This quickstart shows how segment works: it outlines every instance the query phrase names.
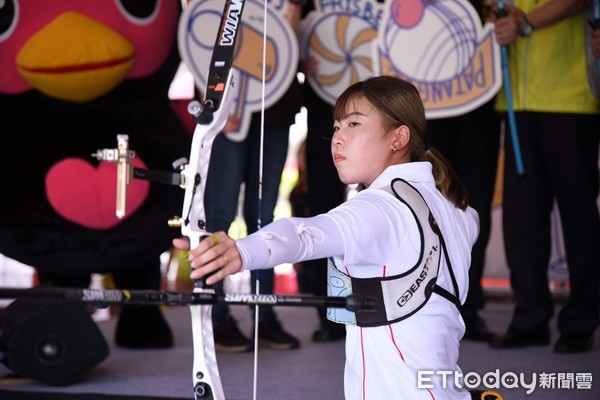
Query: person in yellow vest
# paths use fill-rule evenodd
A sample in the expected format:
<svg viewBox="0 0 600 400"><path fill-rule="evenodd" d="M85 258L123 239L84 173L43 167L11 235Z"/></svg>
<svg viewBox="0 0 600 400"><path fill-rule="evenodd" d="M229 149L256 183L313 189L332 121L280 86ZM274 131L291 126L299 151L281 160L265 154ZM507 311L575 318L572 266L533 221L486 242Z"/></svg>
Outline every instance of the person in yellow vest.
<svg viewBox="0 0 600 400"><path fill-rule="evenodd" d="M591 93L587 80L585 38L586 21L583 11L586 2L581 0L515 0L513 7L507 7L508 15L504 18L494 18L496 39L500 45L507 46L511 88L523 172L518 173L511 135L507 131L505 140L506 152L503 195L503 227L506 256L511 275L511 283L515 298L514 314L506 333L491 339L490 345L496 349L550 344L549 323L554 313L554 305L548 282L548 270L551 248L551 209L557 204L560 215L570 282L570 296L558 315L559 337L554 346L554 351L560 353L588 351L593 348L594 333L600 322L600 272L596 254L600 238L600 219L597 202L599 191L600 100ZM506 95L502 90L498 96L497 109L507 111Z"/></svg>

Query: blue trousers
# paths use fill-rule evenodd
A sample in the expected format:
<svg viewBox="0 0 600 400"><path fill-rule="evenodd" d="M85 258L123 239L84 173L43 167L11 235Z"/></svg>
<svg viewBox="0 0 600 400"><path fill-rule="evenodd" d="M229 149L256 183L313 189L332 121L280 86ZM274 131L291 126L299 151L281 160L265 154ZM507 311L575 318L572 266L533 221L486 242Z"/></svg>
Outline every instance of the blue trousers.
<svg viewBox="0 0 600 400"><path fill-rule="evenodd" d="M207 219L207 228L208 232L227 231L237 215L240 194L243 204L243 216L249 234L273 221L275 207L277 202L282 172L287 156L289 137L289 126L265 128L262 173L262 196L259 216L259 166L261 146L260 133L260 117L252 117L247 138L241 142L232 141L223 134L218 135L213 144L205 191L205 207ZM258 275L260 282L260 293L273 293L274 279L274 272L272 268L258 272L252 271L252 281ZM227 304L220 303L213 306L213 320L216 324L229 313ZM259 310L259 321L272 312L272 307L261 306ZM214 287L217 292L223 292L223 284Z"/></svg>

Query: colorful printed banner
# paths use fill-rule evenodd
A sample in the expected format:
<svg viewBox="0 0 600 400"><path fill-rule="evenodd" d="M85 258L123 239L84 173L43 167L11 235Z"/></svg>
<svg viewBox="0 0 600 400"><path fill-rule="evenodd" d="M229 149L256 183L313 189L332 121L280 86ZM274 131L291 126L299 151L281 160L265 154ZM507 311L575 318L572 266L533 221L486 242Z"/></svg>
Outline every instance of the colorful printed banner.
<svg viewBox="0 0 600 400"><path fill-rule="evenodd" d="M476 108L491 99L502 86L500 51L493 35L493 27L490 23L482 26L477 12L467 0L387 0L383 5L373 0L340 1L322 0L316 2L316 10L306 17L301 38L301 56L315 56L319 62L319 72L307 80L323 100L333 104L341 92L349 85L370 76L387 74L402 77L414 83L421 92L428 118L440 118L460 115Z"/></svg>
<svg viewBox="0 0 600 400"><path fill-rule="evenodd" d="M256 0L245 0L241 31L236 46L236 53L233 64L240 73L240 80L236 84L237 92L232 112L234 116L240 119L240 125L237 132L227 134L232 140L241 141L246 137L252 113L262 109L262 79L264 2ZM194 77L195 83L201 92L205 89L211 56L223 8L223 0L191 0L180 19L178 35L178 43L181 56ZM279 0L268 3L267 20L265 70L265 94L264 105L266 109L282 97L296 77L298 61L298 39L283 13L288 2Z"/></svg>

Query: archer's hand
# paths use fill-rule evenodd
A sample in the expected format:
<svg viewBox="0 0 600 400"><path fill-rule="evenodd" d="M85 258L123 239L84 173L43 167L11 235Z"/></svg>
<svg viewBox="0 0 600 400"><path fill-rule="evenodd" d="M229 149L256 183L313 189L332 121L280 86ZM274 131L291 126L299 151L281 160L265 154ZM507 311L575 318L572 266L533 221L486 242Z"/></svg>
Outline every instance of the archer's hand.
<svg viewBox="0 0 600 400"><path fill-rule="evenodd" d="M201 241L197 247L191 250L188 257L193 270L189 277L194 280L207 276L206 281L206 285L212 285L222 280L227 276L239 272L242 266L242 260L236 245L236 241L228 236L226 232L221 231L212 234L205 239ZM180 250L189 250L189 242L185 239L173 239L173 245Z"/></svg>

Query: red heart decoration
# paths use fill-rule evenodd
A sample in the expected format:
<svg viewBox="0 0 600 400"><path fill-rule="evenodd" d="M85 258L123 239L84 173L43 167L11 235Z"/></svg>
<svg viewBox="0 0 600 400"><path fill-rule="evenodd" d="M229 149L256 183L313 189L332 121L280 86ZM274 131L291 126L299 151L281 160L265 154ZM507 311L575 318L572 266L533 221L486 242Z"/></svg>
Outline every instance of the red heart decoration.
<svg viewBox="0 0 600 400"><path fill-rule="evenodd" d="M101 162L96 168L85 160L76 158L67 158L53 165L48 172L45 180L46 194L49 202L55 211L65 219L87 228L102 230L109 229L119 224L125 219L135 213L147 198L149 191L149 181L132 180L127 189L127 215L122 219L116 218L116 198L117 164L109 162ZM132 163L135 167L146 168L145 163L136 157Z"/></svg>

